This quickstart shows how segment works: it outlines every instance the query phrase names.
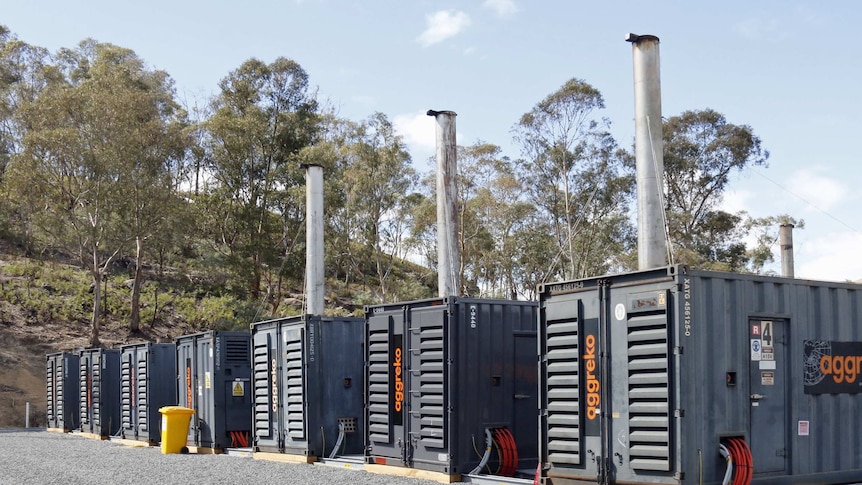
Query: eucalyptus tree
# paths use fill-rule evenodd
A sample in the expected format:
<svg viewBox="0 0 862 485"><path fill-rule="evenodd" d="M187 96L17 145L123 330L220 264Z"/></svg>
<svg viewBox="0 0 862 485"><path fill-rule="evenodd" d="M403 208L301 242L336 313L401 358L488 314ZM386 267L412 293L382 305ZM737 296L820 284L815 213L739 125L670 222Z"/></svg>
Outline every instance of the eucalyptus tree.
<svg viewBox="0 0 862 485"><path fill-rule="evenodd" d="M253 300L261 297L261 283L265 271L299 275L304 262L292 243L303 230L304 212L304 178L299 153L316 141L319 131L318 103L310 90L307 73L294 61L281 57L268 64L256 59L249 59L219 82L220 91L213 101L213 114L206 123L208 150L210 154L208 173L211 178L204 197L197 199L203 202L206 233L223 262L241 282L238 291L248 293Z"/></svg>
<svg viewBox="0 0 862 485"><path fill-rule="evenodd" d="M13 159L16 187L33 187L33 202L43 209L34 216L47 245L74 253L92 275L93 303L91 345L99 345L101 281L109 266L131 241L137 242L131 328L135 330L144 242L155 233L166 230L161 217L166 205L173 203L165 164L183 150L180 117L173 102L170 79L163 71L149 71L131 50L87 39L73 49L61 49L56 56L55 66L61 75L45 85L34 99L21 107L21 119L26 127L21 155Z"/></svg>
<svg viewBox="0 0 862 485"><path fill-rule="evenodd" d="M531 190L531 199L541 210L557 242L553 267L546 268L545 277L552 278L562 276L568 278L601 274L618 267L621 260L618 256L632 250L631 225L628 214L634 191L633 165L631 156L619 148L609 131L609 121L598 117L598 111L604 108L604 99L597 89L580 79L571 79L523 115L514 129L516 141L520 144L524 160L521 172Z"/></svg>
<svg viewBox="0 0 862 485"><path fill-rule="evenodd" d="M353 226L345 246L359 274L363 274L363 261L369 261L376 278L375 287L381 300L386 301L391 292L388 281L398 255L403 255L402 249L407 226L404 220L412 200L410 196L417 181L415 172L410 165L411 158L401 137L396 133L392 124L384 114L377 112L361 122L353 124L349 142L343 146L344 166L341 176L345 191L345 219L352 219ZM359 249L357 254L352 254L354 243Z"/></svg>
<svg viewBox="0 0 862 485"><path fill-rule="evenodd" d="M23 139L26 129L26 122L21 115L21 108L35 98L48 83L58 78L59 74L51 64L50 54L46 49L28 44L19 39L4 26L0 25L0 189L4 219L0 221L0 227L14 234L18 234L28 254L34 251L31 218L35 206L30 198L32 191L29 187L13 187L8 182L4 184L6 169L12 157L21 152Z"/></svg>
<svg viewBox="0 0 862 485"><path fill-rule="evenodd" d="M765 166L770 153L761 147L761 141L749 126L730 124L723 115L711 109L688 111L666 120L663 126L665 182L667 191L667 209L669 232L676 261L708 268L739 271L745 269L749 263L762 267L762 250L758 260L755 249L747 248L744 239L751 228L759 224L743 214L733 214L720 209L720 202L733 174L754 166Z"/></svg>

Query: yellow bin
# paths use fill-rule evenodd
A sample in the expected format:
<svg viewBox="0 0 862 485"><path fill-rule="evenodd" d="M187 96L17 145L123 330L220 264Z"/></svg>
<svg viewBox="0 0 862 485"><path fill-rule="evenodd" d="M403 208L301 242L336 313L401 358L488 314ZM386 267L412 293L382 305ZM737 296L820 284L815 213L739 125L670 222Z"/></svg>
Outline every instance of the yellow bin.
<svg viewBox="0 0 862 485"><path fill-rule="evenodd" d="M164 454L188 453L187 442L188 433L191 417L196 412L192 409L180 406L166 406L159 409L159 411L162 415L161 430L161 452Z"/></svg>

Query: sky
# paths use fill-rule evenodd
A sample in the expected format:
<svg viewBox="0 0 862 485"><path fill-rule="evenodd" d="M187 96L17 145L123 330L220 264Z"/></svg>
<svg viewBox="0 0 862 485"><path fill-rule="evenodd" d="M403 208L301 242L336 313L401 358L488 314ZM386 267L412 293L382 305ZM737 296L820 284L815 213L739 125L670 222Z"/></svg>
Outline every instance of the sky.
<svg viewBox="0 0 862 485"><path fill-rule="evenodd" d="M862 99L858 85L862 75L858 38L862 3L848 0L828 2L782 0L702 2L675 0L636 1L450 0L213 0L137 1L36 0L9 2L0 10L0 22L25 42L55 51L90 38L132 49L152 68L168 71L181 99L190 105L201 104L218 91L218 82L251 57L270 63L278 57L293 59L305 69L321 100L335 106L341 117L359 120L379 111L387 115L409 146L416 169L427 173L434 153L435 121L425 114L428 109L456 111L457 143L465 146L481 141L499 145L510 159L522 156L512 138L512 128L523 114L570 79L581 78L602 92L606 107L600 114L611 121L611 132L622 147L634 146L634 107L632 46L624 40L627 32L659 36L663 117L709 108L724 114L729 123L750 126L770 153L767 168L753 168L733 176L723 204L730 211L744 210L756 218L784 214L804 220L804 228L793 231L796 278L839 281L862 280L862 162L858 142L862 136ZM775 246L776 262L766 268L780 274L780 258Z"/></svg>

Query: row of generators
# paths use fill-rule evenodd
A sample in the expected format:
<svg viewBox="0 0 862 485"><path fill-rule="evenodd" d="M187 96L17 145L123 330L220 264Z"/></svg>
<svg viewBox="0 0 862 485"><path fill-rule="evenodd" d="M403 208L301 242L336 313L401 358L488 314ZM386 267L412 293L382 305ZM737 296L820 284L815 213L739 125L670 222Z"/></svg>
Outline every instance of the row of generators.
<svg viewBox="0 0 862 485"><path fill-rule="evenodd" d="M862 480L862 285L693 270L682 266L541 285L538 302L487 300L453 297L365 307L365 318L295 317L251 324L251 332L211 332L178 338L172 357L174 403L195 409L189 442L210 447L250 446L257 452L326 457L357 455L370 464L413 468L451 475L474 473L523 476L538 469L542 484L653 484L720 483L733 476L733 483L838 483ZM84 416L97 427L112 422L108 411L89 409L111 393L68 390L109 379L103 351L48 355L49 419L84 427ZM151 433L155 418L137 411L116 414L122 432ZM152 377L132 370L133 358L124 374L135 375L133 383L119 385L122 406L142 403L126 393ZM84 360L102 366L99 375L86 374ZM118 360L126 370L125 347ZM151 373L156 361L144 358ZM146 392L151 406L156 391Z"/></svg>

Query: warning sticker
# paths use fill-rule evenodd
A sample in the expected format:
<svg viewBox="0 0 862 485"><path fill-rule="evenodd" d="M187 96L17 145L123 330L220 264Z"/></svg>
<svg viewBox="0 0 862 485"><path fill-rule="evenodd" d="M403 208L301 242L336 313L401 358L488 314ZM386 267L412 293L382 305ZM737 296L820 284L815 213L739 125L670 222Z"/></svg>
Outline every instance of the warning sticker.
<svg viewBox="0 0 862 485"><path fill-rule="evenodd" d="M760 339L751 339L751 361L758 361L762 360L762 348Z"/></svg>
<svg viewBox="0 0 862 485"><path fill-rule="evenodd" d="M761 384L765 386L770 386L774 385L774 372L769 371L771 372L761 372Z"/></svg>
<svg viewBox="0 0 862 485"><path fill-rule="evenodd" d="M211 379L210 372L205 372L205 388L210 389L211 387Z"/></svg>
<svg viewBox="0 0 862 485"><path fill-rule="evenodd" d="M238 396L239 397L244 396L244 382L240 381L235 381L233 385L232 391L232 395L234 396Z"/></svg>
<svg viewBox="0 0 862 485"><path fill-rule="evenodd" d="M774 353L774 349L772 348L766 348L765 345L762 351L761 357L763 361L770 360L775 360Z"/></svg>
<svg viewBox="0 0 862 485"><path fill-rule="evenodd" d="M798 435L801 436L809 436L809 430L810 426L809 421L805 420L807 421L798 421Z"/></svg>

